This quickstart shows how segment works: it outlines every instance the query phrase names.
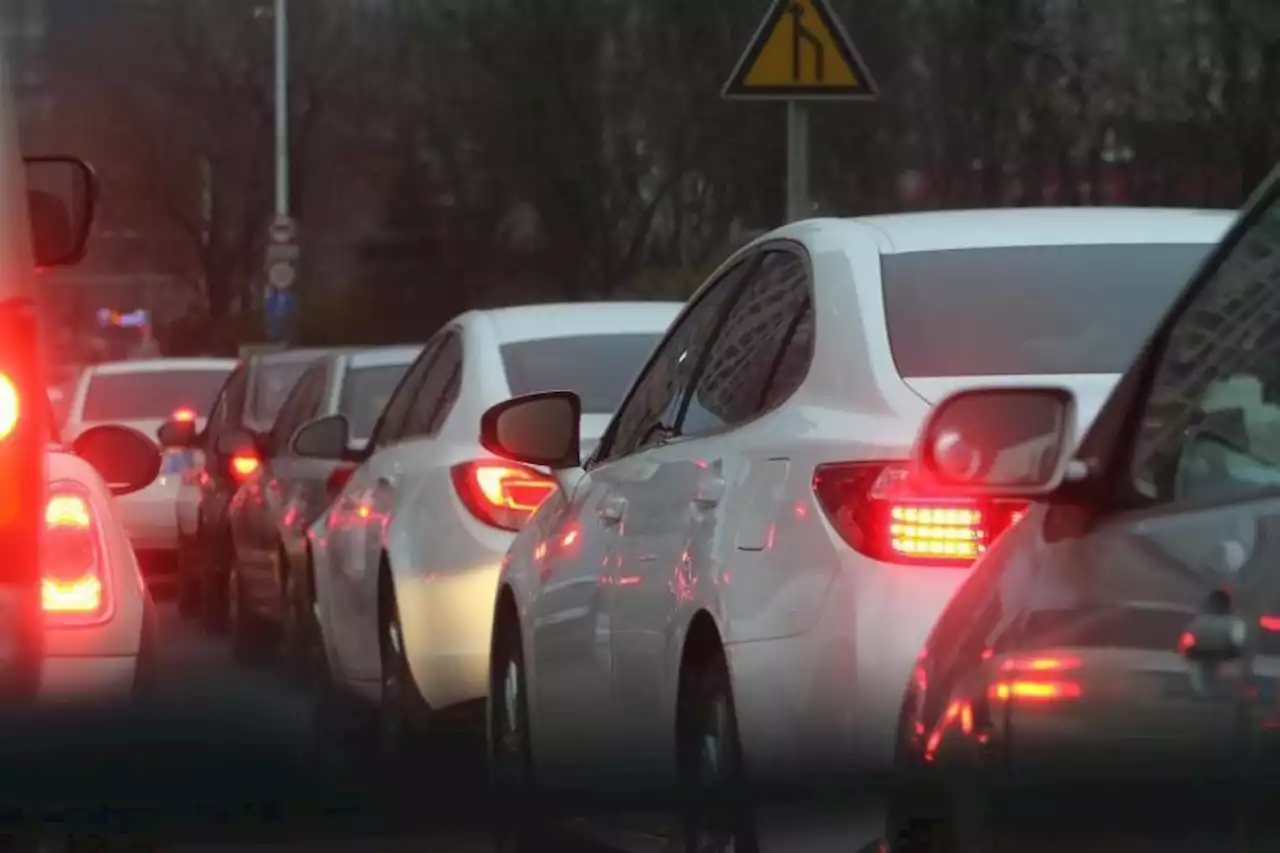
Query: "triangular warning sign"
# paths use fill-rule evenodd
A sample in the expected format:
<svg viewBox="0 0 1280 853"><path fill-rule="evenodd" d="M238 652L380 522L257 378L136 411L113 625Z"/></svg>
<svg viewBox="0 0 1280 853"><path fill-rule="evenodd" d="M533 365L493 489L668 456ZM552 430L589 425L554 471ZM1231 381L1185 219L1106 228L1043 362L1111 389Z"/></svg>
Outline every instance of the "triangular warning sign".
<svg viewBox="0 0 1280 853"><path fill-rule="evenodd" d="M877 97L876 86L851 39L825 0L775 0L723 90L725 98L770 98L793 99L825 98L844 99Z"/></svg>

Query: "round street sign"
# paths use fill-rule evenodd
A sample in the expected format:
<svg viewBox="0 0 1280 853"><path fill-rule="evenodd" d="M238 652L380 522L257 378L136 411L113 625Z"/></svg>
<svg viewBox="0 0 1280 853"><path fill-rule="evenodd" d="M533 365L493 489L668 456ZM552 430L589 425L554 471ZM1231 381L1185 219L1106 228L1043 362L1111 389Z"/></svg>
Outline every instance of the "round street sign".
<svg viewBox="0 0 1280 853"><path fill-rule="evenodd" d="M283 290L289 288L294 283L296 272L293 264L285 261L279 261L270 265L267 272L268 280L273 287Z"/></svg>
<svg viewBox="0 0 1280 853"><path fill-rule="evenodd" d="M279 244L286 244L294 242L297 237L297 223L293 218L287 215L279 215L272 222L269 228L269 232L272 242Z"/></svg>

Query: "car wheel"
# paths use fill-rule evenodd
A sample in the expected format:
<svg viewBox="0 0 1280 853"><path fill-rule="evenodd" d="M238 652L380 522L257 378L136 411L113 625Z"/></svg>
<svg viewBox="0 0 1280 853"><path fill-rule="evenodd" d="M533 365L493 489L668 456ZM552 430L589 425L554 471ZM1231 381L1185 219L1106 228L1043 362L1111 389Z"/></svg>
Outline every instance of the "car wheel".
<svg viewBox="0 0 1280 853"><path fill-rule="evenodd" d="M252 609L248 602L248 597L239 567L233 564L228 575L228 617L231 649L234 659L243 663L253 663L261 660L268 648L265 636L266 629L260 617Z"/></svg>
<svg viewBox="0 0 1280 853"><path fill-rule="evenodd" d="M202 553L196 563L200 579L200 598L201 620L207 633L217 636L225 634L228 628L229 590L229 545L218 546L201 543Z"/></svg>
<svg viewBox="0 0 1280 853"><path fill-rule="evenodd" d="M495 849L509 853L544 848L542 835L545 828L537 818L527 696L527 685L520 632L510 618L500 618L495 623L493 648L491 654L488 708L488 761L493 788L498 800L493 835Z"/></svg>
<svg viewBox="0 0 1280 853"><path fill-rule="evenodd" d="M405 654L403 636L398 609L391 584L384 583L384 600L380 621L380 658L381 684L379 710L379 727L381 747L384 756L396 758L409 747L414 723L410 702L414 685Z"/></svg>
<svg viewBox="0 0 1280 853"><path fill-rule="evenodd" d="M685 848L690 853L709 853L713 851L756 852L758 848L752 812L747 798L735 708L726 660L722 649L717 649L706 661L686 668L682 675L677 751L681 786Z"/></svg>
<svg viewBox="0 0 1280 853"><path fill-rule="evenodd" d="M192 546L186 537L182 537L179 542L178 551L177 580L177 607L180 615L189 618L196 618L200 613L200 587L193 562Z"/></svg>
<svg viewBox="0 0 1280 853"><path fill-rule="evenodd" d="M277 557L282 572L280 609L281 627L280 647L284 665L289 675L299 682L305 684L311 679L315 663L315 632L314 617L310 609L304 585L300 583L297 574L289 566L285 553L282 548Z"/></svg>

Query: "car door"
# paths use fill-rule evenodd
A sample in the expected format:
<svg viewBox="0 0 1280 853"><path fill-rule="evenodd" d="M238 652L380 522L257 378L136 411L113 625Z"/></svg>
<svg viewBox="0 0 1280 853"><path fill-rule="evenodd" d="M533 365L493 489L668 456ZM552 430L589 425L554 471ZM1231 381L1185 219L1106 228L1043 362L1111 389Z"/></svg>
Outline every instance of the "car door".
<svg viewBox="0 0 1280 853"><path fill-rule="evenodd" d="M640 755L628 747L629 734L620 727L631 717L622 713L614 692L609 599L621 584L630 584L635 574L630 565L619 565L626 552L638 552L658 533L651 522L657 507L641 502L633 510L628 501L642 497L636 490L652 472L648 454L670 435L711 322L732 287L705 290L667 333L614 416L585 472L537 556L542 585L533 606L532 635L540 734L558 763L591 771L607 755L618 755L620 768L641 771ZM622 544L630 536L642 543L635 546Z"/></svg>
<svg viewBox="0 0 1280 853"><path fill-rule="evenodd" d="M376 608L372 623L362 597L368 574L372 571L376 582L377 562L369 558L370 548L380 547L383 521L375 514L374 501L379 482L394 470L396 458L405 435L409 417L417 402L420 389L439 353L441 338L429 342L397 387L375 427L366 451L367 457L352 475L330 512L339 521L331 526L328 554L331 571L328 620L332 631L335 655L339 658L344 677L354 685L377 686L378 675ZM368 657L371 642L374 650L372 660Z"/></svg>
<svg viewBox="0 0 1280 853"><path fill-rule="evenodd" d="M329 387L332 361L324 358L313 364L301 377L282 406L267 440L267 457L264 461L252 513L247 520L252 530L252 539L256 553L254 564L260 571L259 597L274 619L281 613L284 567L280 563L282 548L282 528L297 523L291 516L298 516L298 506L306 497L300 493L308 481L308 476L324 478L322 472L333 467L331 461L301 457L292 452L290 441L299 427L318 415Z"/></svg>
<svg viewBox="0 0 1280 853"><path fill-rule="evenodd" d="M417 389L395 445L379 453L369 468L363 500L376 523L365 526L362 553L356 558L362 568L351 574L355 594L354 617L360 625L355 647L360 672L378 675L381 664L378 625L379 590L379 570L383 554L388 552L387 531L402 496L413 494L422 476L430 447L458 397L462 365L462 345L456 329L447 329L439 333L434 357Z"/></svg>
<svg viewBox="0 0 1280 853"><path fill-rule="evenodd" d="M1280 838L1273 795L1280 777L1280 743L1275 736L1277 651L1271 615L1280 601L1280 434L1275 346L1280 336L1280 307L1274 282L1280 221L1274 182L1200 272L1137 364L1127 375L1077 454L1087 469L1104 472L1080 487L1084 504L1057 503L1036 520L1038 539L1009 559L1002 585L1032 590L990 621L998 626L981 664L996 722L1011 744L1004 791L1014 791L1048 767L1059 781L1095 778L1090 785L1071 785L1070 795L1033 804L1043 827L1069 819L1075 833L1116 839L1107 849L1268 849ZM1024 796L1009 795L993 822L1011 850L1040 831L1020 817L1033 805ZM1126 810L1101 826L1097 810L1113 804L1121 796Z"/></svg>
<svg viewBox="0 0 1280 853"><path fill-rule="evenodd" d="M645 753L669 766L675 679L671 677L672 650L695 607L708 600L730 566L721 564L726 534L757 492L765 490L759 473L783 470L771 486L785 486L785 455L783 448L738 432L791 396L803 373L794 374L790 385L774 389L772 379L804 319L812 326L807 269L801 254L786 244L756 252L715 285L728 291L708 318L692 381L683 395L671 438L645 453L647 478L629 483L624 569L610 608L615 682L619 700L637 725L644 725ZM735 583L739 588L754 581L734 565ZM632 514L645 520L644 531L632 531Z"/></svg>

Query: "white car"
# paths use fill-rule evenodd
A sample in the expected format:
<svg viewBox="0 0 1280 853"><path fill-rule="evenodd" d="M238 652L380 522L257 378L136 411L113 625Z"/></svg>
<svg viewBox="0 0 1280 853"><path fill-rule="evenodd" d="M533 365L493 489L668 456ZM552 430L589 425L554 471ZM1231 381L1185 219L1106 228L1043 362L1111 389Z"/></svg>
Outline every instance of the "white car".
<svg viewBox="0 0 1280 853"><path fill-rule="evenodd" d="M503 403L485 415L484 446L513 460L552 466L560 486L515 538L501 572L494 624L489 736L499 779L535 778L546 785L716 785L748 768L754 781L783 783L812 774L878 772L890 769L899 704L915 658L938 614L980 553L1018 516L1021 506L940 497L913 487L906 477L912 441L933 402L956 389L987 385L1061 384L1074 390L1087 423L1160 315L1234 218L1230 212L1093 208L946 212L798 222L771 232L733 255L697 292L636 381L596 449L580 464L574 396L557 392ZM730 821L738 835L754 831L743 810L698 819Z"/></svg>
<svg viewBox="0 0 1280 853"><path fill-rule="evenodd" d="M129 426L156 440L159 426L175 417L194 421L199 430L217 394L237 363L234 359L210 358L170 358L102 363L88 367L82 373L72 394L63 434L70 441L89 426L108 423ZM161 474L149 487L117 500L117 506L149 582L170 582L176 569L178 551L177 500L184 474L198 464L195 454L184 450L166 450Z"/></svg>
<svg viewBox="0 0 1280 853"><path fill-rule="evenodd" d="M420 723L481 722L487 685L490 623L499 567L516 531L555 486L548 472L495 457L478 444L481 413L514 394L557 388L575 389L582 402L584 451L589 450L631 380L680 308L679 303L588 303L518 307L463 313L432 337L389 401L357 468L330 508L309 530L316 599L315 610L333 681L341 691L377 703L385 736L393 740ZM342 415L313 420L294 435L294 452L336 458L347 454L348 429Z"/></svg>
<svg viewBox="0 0 1280 853"><path fill-rule="evenodd" d="M115 510L113 498L145 488L160 470L160 453L152 440L136 431L116 426L99 426L83 431L71 448L52 440L47 447L45 461L47 483L44 537L41 544L42 602L45 624L45 647L40 694L41 703L131 701L146 685L158 641L155 609L125 530Z"/></svg>

